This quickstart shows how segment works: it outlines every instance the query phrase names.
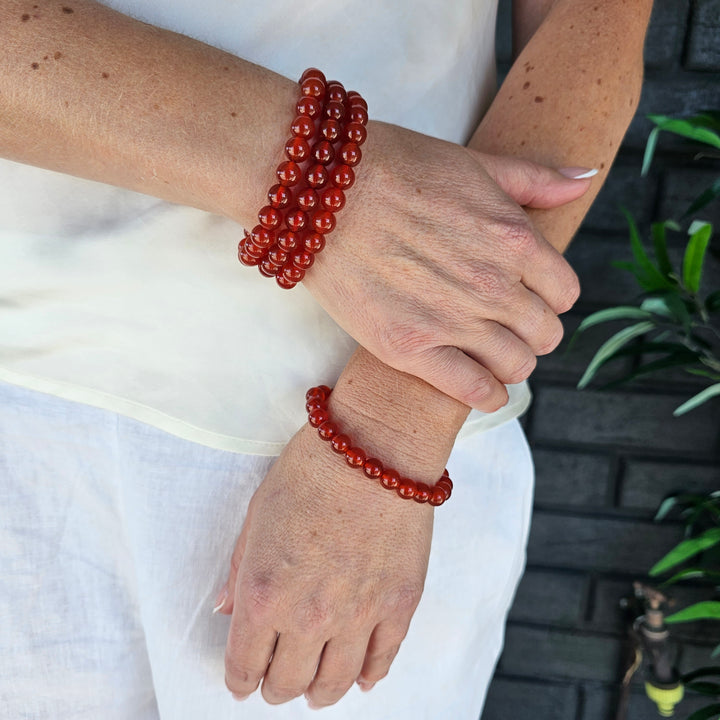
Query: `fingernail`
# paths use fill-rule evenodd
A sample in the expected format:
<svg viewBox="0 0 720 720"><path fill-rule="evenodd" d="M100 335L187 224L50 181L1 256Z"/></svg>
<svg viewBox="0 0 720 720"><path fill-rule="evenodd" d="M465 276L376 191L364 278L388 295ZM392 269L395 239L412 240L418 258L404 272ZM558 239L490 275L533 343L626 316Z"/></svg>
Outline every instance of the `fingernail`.
<svg viewBox="0 0 720 720"><path fill-rule="evenodd" d="M365 692L369 692L374 687L375 683L371 683L363 681L358 680L357 683L361 691Z"/></svg>
<svg viewBox="0 0 720 720"><path fill-rule="evenodd" d="M243 701L249 697L249 694L243 695L232 693L232 696L234 700L239 701Z"/></svg>
<svg viewBox="0 0 720 720"><path fill-rule="evenodd" d="M227 584L221 591L217 597L215 601L215 605L212 611L214 615L221 610L225 604L229 595Z"/></svg>
<svg viewBox="0 0 720 720"><path fill-rule="evenodd" d="M579 167L571 167L567 168L558 169L558 172L564 176L571 179L585 179L593 177L598 173L598 169L591 169Z"/></svg>

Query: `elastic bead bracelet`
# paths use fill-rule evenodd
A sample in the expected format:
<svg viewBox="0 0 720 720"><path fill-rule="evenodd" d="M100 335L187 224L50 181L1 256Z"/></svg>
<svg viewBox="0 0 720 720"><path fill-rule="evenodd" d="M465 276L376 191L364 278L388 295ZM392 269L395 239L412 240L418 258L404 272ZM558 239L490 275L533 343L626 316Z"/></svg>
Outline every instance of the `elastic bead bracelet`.
<svg viewBox="0 0 720 720"><path fill-rule="evenodd" d="M291 136L285 145L285 159L276 169L277 183L268 190L268 202L258 213L258 224L249 233L246 229L238 247L238 258L243 265L256 266L262 275L275 278L280 287L290 289L303 279L306 271L314 264L314 256L326 246L325 236L336 227L335 214L345 206L345 191L355 183L354 169L360 162L362 155L360 147L367 137L366 125L368 121L367 102L355 91L346 92L341 83L327 80L321 71L309 67L300 78L300 97L296 104L297 115L291 124Z"/></svg>
<svg viewBox="0 0 720 720"><path fill-rule="evenodd" d="M333 422L328 407L328 402L332 389L324 385L311 388L306 394L306 408L309 424L318 430L319 437L328 442L332 450L345 458L348 465L358 469L362 469L367 477L378 480L383 487L396 491L401 498L412 499L419 503L428 503L434 506L439 506L449 499L452 493L453 485L447 470L444 470L442 477L432 486L403 477L393 469L384 467L380 460L370 457L360 448L353 446L352 440Z"/></svg>

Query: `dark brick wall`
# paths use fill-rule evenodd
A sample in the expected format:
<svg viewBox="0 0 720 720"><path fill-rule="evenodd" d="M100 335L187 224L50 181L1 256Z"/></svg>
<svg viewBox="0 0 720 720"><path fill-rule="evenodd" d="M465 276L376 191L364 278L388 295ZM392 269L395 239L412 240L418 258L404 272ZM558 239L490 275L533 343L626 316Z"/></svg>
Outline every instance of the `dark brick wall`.
<svg viewBox="0 0 720 720"><path fill-rule="evenodd" d="M534 519L528 551L528 567L509 617L505 646L481 720L615 720L625 628L619 601L630 593L633 579L644 579L648 568L679 540L681 528L675 523L653 523L652 518L663 497L680 488L700 492L720 488L720 403L716 402L676 420L671 410L699 388L693 377L677 372L608 391L577 391L574 386L607 330L593 331L569 354L561 350L541 360L533 381L535 402L524 422L535 456L537 478ZM630 275L612 267L611 260L629 258L626 227L618 205L629 207L646 233L650 220L680 215L695 194L720 172L717 162L693 160L676 140L664 138L649 178L639 178L642 153L650 126L645 114L691 112L720 106L720 0L656 0L646 51L646 81L640 107L611 176L568 254L584 285L581 300L564 321L569 335L588 312L632 300L638 291ZM678 626L674 634L682 641L681 669L709 663L709 652L719 640L708 627ZM651 720L659 717L638 680L632 685L627 720ZM503 71L510 61L509 0L500 0L498 57ZM674 591L679 607L705 596L701 588L689 586ZM679 707L677 717L685 718L704 701L692 696ZM706 273L707 283L720 288L720 263L716 259ZM703 214L720 230L720 202ZM630 366L622 363L605 371L604 380L617 377ZM680 258L685 237L677 234L673 256Z"/></svg>

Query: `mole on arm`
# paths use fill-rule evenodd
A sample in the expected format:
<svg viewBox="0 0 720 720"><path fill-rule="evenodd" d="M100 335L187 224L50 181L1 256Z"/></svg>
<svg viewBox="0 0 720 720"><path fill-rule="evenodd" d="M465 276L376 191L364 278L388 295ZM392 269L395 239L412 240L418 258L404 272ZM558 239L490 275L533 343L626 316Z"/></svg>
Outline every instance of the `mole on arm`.
<svg viewBox="0 0 720 720"><path fill-rule="evenodd" d="M26 13L21 16L21 21L24 22L25 22L29 21L30 17L30 15Z"/></svg>
<svg viewBox="0 0 720 720"><path fill-rule="evenodd" d="M67 6L63 6L62 8L62 12L66 14L70 14L74 13L74 9L71 7Z"/></svg>

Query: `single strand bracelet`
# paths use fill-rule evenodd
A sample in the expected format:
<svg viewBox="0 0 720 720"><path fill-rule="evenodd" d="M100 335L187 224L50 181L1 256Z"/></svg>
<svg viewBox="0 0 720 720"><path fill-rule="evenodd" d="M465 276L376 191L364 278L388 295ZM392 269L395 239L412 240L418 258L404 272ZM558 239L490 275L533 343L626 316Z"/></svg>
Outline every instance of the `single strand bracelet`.
<svg viewBox="0 0 720 720"><path fill-rule="evenodd" d="M395 470L384 467L380 460L367 456L363 450L353 445L350 437L342 432L336 423L332 421L328 406L328 400L332 391L327 385L310 388L306 394L306 406L309 424L318 430L319 437L328 442L332 450L345 458L348 465L363 471L367 477L378 480L383 487L396 491L401 498L412 499L419 503L428 503L434 506L442 505L451 496L453 485L447 470L444 470L442 477L432 486L403 477Z"/></svg>

